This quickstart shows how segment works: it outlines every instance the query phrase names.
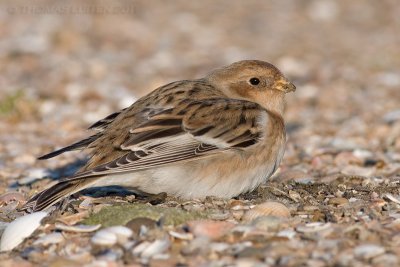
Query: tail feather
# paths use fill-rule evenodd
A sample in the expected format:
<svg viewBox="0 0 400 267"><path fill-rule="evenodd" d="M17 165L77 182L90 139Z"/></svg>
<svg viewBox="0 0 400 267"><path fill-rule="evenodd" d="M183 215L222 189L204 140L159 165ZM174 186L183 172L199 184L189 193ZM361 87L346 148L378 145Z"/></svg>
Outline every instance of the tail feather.
<svg viewBox="0 0 400 267"><path fill-rule="evenodd" d="M24 206L21 210L28 210L34 212L46 209L61 201L62 199L82 190L91 186L100 177L86 177L83 179L78 179L61 181L54 185L46 189L32 197Z"/></svg>
<svg viewBox="0 0 400 267"><path fill-rule="evenodd" d="M65 152L81 149L85 148L86 147L99 138L101 134L99 133L77 142L65 147L54 151L44 155L38 158L39 160L43 160L47 159L52 158L61 154Z"/></svg>

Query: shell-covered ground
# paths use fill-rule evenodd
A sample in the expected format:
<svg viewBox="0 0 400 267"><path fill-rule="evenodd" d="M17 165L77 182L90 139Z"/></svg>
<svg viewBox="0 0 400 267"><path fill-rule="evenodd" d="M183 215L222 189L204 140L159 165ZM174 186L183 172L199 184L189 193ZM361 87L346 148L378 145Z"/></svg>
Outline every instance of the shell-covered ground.
<svg viewBox="0 0 400 267"><path fill-rule="evenodd" d="M261 59L275 64L297 87L297 92L289 95L285 112L288 140L284 159L278 171L270 180L255 191L231 200L210 199L186 201L163 196L139 197L117 188L88 191L71 199L63 213L53 213L42 219L37 216L29 217L22 228L36 230L11 251L0 252L0 266L141 266L400 266L400 6L396 0L312 1L279 0L267 1L86 1L6 1L0 3L0 233L12 221L25 214L17 209L33 194L53 181L71 174L85 162L85 154L69 153L48 161L37 161L36 157L88 135L85 129L93 122L130 104L156 87L175 80L201 77L212 69L243 59ZM2 236L2 246L11 245L11 241ZM20 226L12 234L23 233Z"/></svg>

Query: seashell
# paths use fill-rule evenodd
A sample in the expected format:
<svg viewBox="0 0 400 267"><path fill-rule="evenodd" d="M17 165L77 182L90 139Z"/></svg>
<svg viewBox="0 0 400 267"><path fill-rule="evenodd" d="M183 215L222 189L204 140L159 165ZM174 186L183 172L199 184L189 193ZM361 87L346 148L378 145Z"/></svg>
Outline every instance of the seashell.
<svg viewBox="0 0 400 267"><path fill-rule="evenodd" d="M293 239L296 235L296 232L294 230L290 229L284 229L286 230L279 231L277 234L278 237L285 237L289 239Z"/></svg>
<svg viewBox="0 0 400 267"><path fill-rule="evenodd" d="M259 217L266 216L273 216L281 218L288 218L292 215L290 215L290 211L283 203L269 201L255 206L250 210L245 213L242 219L243 221L247 221L248 222L253 220Z"/></svg>
<svg viewBox="0 0 400 267"><path fill-rule="evenodd" d="M133 256L138 257L151 243L148 241L144 241L140 243L133 248L132 251Z"/></svg>
<svg viewBox="0 0 400 267"><path fill-rule="evenodd" d="M400 204L400 199L399 199L395 197L391 194L387 193L384 197L389 200L395 203Z"/></svg>
<svg viewBox="0 0 400 267"><path fill-rule="evenodd" d="M88 209L93 206L93 200L90 198L86 198L79 204L79 208L82 209Z"/></svg>
<svg viewBox="0 0 400 267"><path fill-rule="evenodd" d="M149 258L153 257L158 254L160 254L167 250L170 246L171 245L170 241L168 237L167 237L163 239L156 240L150 244L142 251L141 256L143 258Z"/></svg>
<svg viewBox="0 0 400 267"><path fill-rule="evenodd" d="M193 234L189 233L185 233L173 231L172 230L168 232L170 236L171 236L177 239L186 240L192 240L193 238Z"/></svg>
<svg viewBox="0 0 400 267"><path fill-rule="evenodd" d="M113 226L104 229L101 231L108 231L114 233L117 237L118 243L123 244L121 243L125 243L133 234L133 231L127 227L123 226Z"/></svg>
<svg viewBox="0 0 400 267"><path fill-rule="evenodd" d="M53 233L51 233L41 237L34 242L33 245L40 245L47 246L47 245L60 243L64 241L64 238L62 234L57 232Z"/></svg>
<svg viewBox="0 0 400 267"><path fill-rule="evenodd" d="M126 242L133 234L132 230L124 226L111 226L113 227L108 227L101 230L95 233L91 240L93 244L104 246L111 246L117 243L122 244Z"/></svg>
<svg viewBox="0 0 400 267"><path fill-rule="evenodd" d="M229 202L229 208L234 211L248 209L248 208L243 201L234 199Z"/></svg>
<svg viewBox="0 0 400 267"><path fill-rule="evenodd" d="M95 225L74 225L72 226L57 222L55 225L55 228L59 230L71 232L82 233L86 233L93 232L97 230L101 227L101 224Z"/></svg>
<svg viewBox="0 0 400 267"><path fill-rule="evenodd" d="M116 244L118 240L118 238L116 234L110 231L105 230L107 229L103 229L95 233L95 235L91 238L91 242L96 245L101 246L112 246Z"/></svg>
<svg viewBox="0 0 400 267"><path fill-rule="evenodd" d="M328 229L331 228L331 223L326 223L316 222L312 222L314 223L310 223L303 225L301 225L297 227L296 228L297 231L303 233L313 233L323 231Z"/></svg>
<svg viewBox="0 0 400 267"><path fill-rule="evenodd" d="M40 211L42 212L37 212L33 213L20 217L16 219L7 226L1 238L0 243L0 252L7 251L11 250L19 245L23 240L31 235L40 225L42 219L47 216L47 212Z"/></svg>

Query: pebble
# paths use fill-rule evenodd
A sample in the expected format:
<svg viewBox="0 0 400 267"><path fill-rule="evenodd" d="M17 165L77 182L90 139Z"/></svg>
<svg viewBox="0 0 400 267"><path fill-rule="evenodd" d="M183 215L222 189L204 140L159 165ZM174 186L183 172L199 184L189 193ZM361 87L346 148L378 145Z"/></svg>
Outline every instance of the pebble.
<svg viewBox="0 0 400 267"><path fill-rule="evenodd" d="M30 184L35 181L43 178L49 175L48 171L47 169L37 168L35 169L33 169L29 170L25 177L18 180L18 184L21 185L25 185Z"/></svg>
<svg viewBox="0 0 400 267"><path fill-rule="evenodd" d="M283 222L283 218L278 217L274 216L266 215L268 216L263 216L255 218L251 223L252 226L254 226L259 229L265 231L277 231L282 224Z"/></svg>
<svg viewBox="0 0 400 267"><path fill-rule="evenodd" d="M279 59L278 64L277 64L282 71L288 75L296 76L298 77L302 77L306 76L309 70L309 67L306 62L305 62L293 57L283 57Z"/></svg>
<svg viewBox="0 0 400 267"><path fill-rule="evenodd" d="M375 168L371 167L364 167L353 165L348 165L341 169L341 173L347 175L355 175L360 176L371 177L375 172L376 171Z"/></svg>
<svg viewBox="0 0 400 267"><path fill-rule="evenodd" d="M382 254L375 257L371 260L372 264L378 266L399 266L399 262L400 263L397 256L393 254L391 254L385 253L387 254Z"/></svg>
<svg viewBox="0 0 400 267"><path fill-rule="evenodd" d="M354 254L357 258L361 259L368 260L375 257L385 253L385 248L381 246L373 244L362 244L364 245L360 245L354 248Z"/></svg>
<svg viewBox="0 0 400 267"><path fill-rule="evenodd" d="M289 239L293 239L296 235L297 234L294 230L290 229L284 229L286 230L279 231L277 234L277 236L281 237L285 237Z"/></svg>
<svg viewBox="0 0 400 267"><path fill-rule="evenodd" d="M298 183L305 184L309 184L314 182L315 178L313 177L309 174L300 170L287 170L280 173L279 173L275 179L281 181L281 182L294 181Z"/></svg>
<svg viewBox="0 0 400 267"><path fill-rule="evenodd" d="M331 223L326 223L316 222L312 222L314 223L310 223L296 227L296 231L303 233L311 233L323 231L328 229L332 227Z"/></svg>
<svg viewBox="0 0 400 267"><path fill-rule="evenodd" d="M309 2L311 3L308 9L308 14L313 20L321 22L327 21L331 21L333 20L339 15L340 11L338 4L334 1L326 0L322 0L318 1L313 1Z"/></svg>
<svg viewBox="0 0 400 267"><path fill-rule="evenodd" d="M338 197L334 197L336 198L331 198L328 200L328 204L331 205L340 207L348 204L349 202L346 198Z"/></svg>
<svg viewBox="0 0 400 267"><path fill-rule="evenodd" d="M107 230L103 229L95 233L95 235L91 238L91 242L96 245L101 246L112 246L116 244L118 240L118 238L116 234Z"/></svg>
<svg viewBox="0 0 400 267"><path fill-rule="evenodd" d="M229 232L234 226L234 224L229 222L221 221L203 220L200 220L196 221L192 221L188 222L188 225L191 232L197 237L207 237L211 239L217 239L222 236Z"/></svg>
<svg viewBox="0 0 400 267"><path fill-rule="evenodd" d="M388 123L392 123L396 121L400 120L400 109L396 110L394 110L387 113L383 116L383 120Z"/></svg>
<svg viewBox="0 0 400 267"><path fill-rule="evenodd" d="M361 165L363 162L363 160L358 157L352 152L345 151L340 153L334 158L334 162L336 165L341 167L346 166L350 164L354 164Z"/></svg>
<svg viewBox="0 0 400 267"><path fill-rule="evenodd" d="M41 237L35 241L34 241L33 245L38 245L47 246L51 244L55 244L63 242L65 240L62 234L57 232L53 233L51 233Z"/></svg>
<svg viewBox="0 0 400 267"><path fill-rule="evenodd" d="M25 201L25 198L23 194L13 191L15 192L7 192L1 195L0 198L0 205L5 204L6 204L12 201L23 202Z"/></svg>

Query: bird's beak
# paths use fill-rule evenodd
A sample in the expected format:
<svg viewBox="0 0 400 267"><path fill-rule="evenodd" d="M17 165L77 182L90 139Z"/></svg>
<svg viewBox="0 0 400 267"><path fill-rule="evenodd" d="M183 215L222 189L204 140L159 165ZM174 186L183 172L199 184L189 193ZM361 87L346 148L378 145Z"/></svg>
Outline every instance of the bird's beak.
<svg viewBox="0 0 400 267"><path fill-rule="evenodd" d="M279 90L285 93L294 92L296 89L295 85L290 82L284 78L280 78L275 84L275 89Z"/></svg>

